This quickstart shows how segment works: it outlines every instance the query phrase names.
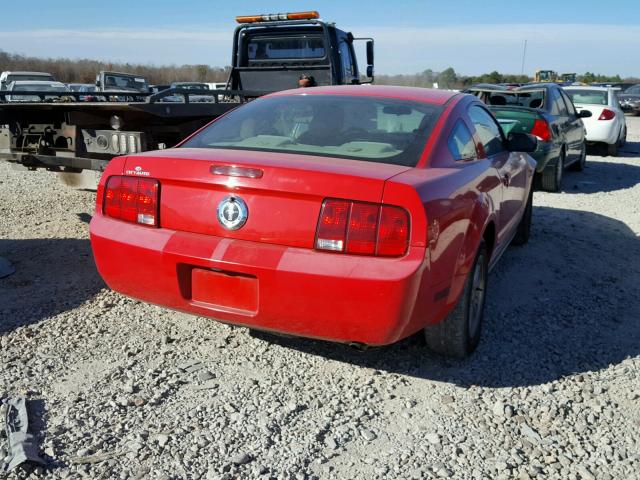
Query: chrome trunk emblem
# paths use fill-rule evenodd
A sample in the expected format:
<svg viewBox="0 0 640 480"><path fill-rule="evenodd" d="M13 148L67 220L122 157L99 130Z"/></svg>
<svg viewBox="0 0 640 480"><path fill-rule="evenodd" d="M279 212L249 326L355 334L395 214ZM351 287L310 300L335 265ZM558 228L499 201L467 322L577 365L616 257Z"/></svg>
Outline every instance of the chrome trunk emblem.
<svg viewBox="0 0 640 480"><path fill-rule="evenodd" d="M245 224L248 217L248 210L245 202L240 197L228 196L220 202L217 208L217 215L219 223L225 228L229 230L236 230L240 228Z"/></svg>

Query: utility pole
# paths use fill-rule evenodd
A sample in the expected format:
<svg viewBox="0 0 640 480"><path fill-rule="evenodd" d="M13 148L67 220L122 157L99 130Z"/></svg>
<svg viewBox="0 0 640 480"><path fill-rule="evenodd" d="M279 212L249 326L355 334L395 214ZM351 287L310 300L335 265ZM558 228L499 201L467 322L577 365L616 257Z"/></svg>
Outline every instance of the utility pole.
<svg viewBox="0 0 640 480"><path fill-rule="evenodd" d="M527 46L527 41L525 38L524 43L524 45L522 57L522 61L521 74L524 75L525 63L526 54Z"/></svg>

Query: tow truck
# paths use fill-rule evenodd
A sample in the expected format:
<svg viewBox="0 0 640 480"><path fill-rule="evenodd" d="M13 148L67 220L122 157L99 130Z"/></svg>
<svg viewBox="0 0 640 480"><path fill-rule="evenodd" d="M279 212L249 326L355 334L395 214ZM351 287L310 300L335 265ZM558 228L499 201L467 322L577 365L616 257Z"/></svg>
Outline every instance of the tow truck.
<svg viewBox="0 0 640 480"><path fill-rule="evenodd" d="M373 82L374 44L373 38L358 38L321 19L317 11L274 14L235 17L238 24L233 35L232 68L225 88L218 90L198 90L176 87L154 93L137 93L132 101L112 101L133 98L122 96L122 89L109 90L104 72L98 76L101 97L109 101L80 101L81 92L65 92L65 98L44 101L46 92L31 91L27 93L41 99L36 102L7 102L8 91L0 91L0 158L33 170L40 168L75 175L87 170L101 173L112 157L172 146L210 121L243 103L268 93L297 87L299 78L304 74L315 86L369 83ZM354 44L359 41L366 42L366 79L362 79L355 53ZM214 102L191 102L190 97L213 94ZM162 99L177 96L183 99L179 102L167 102ZM75 183L67 177L66 183Z"/></svg>

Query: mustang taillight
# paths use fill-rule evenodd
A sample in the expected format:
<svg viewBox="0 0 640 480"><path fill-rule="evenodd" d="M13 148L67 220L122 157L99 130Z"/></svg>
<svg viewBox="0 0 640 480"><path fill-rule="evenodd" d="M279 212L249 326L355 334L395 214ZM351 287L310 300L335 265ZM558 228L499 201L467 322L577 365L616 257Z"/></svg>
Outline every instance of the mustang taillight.
<svg viewBox="0 0 640 480"><path fill-rule="evenodd" d="M551 132L548 124L545 120L535 119L533 127L530 133L535 136L542 141L551 141Z"/></svg>
<svg viewBox="0 0 640 480"><path fill-rule="evenodd" d="M158 202L159 182L155 179L120 176L110 176L107 181L104 194L103 211L105 215L117 219L154 227L158 227Z"/></svg>
<svg viewBox="0 0 640 480"><path fill-rule="evenodd" d="M605 108L602 112L598 119L599 120L612 120L615 116L615 112L611 110Z"/></svg>
<svg viewBox="0 0 640 480"><path fill-rule="evenodd" d="M400 207L337 199L327 199L323 203L318 223L315 248L321 250L352 254L386 256L403 256L408 247L409 239L409 215L407 211Z"/></svg>

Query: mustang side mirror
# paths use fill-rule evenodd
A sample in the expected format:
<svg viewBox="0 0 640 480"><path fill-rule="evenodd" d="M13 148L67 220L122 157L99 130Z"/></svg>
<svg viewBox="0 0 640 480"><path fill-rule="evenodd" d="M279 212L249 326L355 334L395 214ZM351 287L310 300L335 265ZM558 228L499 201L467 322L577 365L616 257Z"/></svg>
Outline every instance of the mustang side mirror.
<svg viewBox="0 0 640 480"><path fill-rule="evenodd" d="M530 153L534 152L537 148L537 138L532 135L524 133L510 133L507 138L508 148L509 151L518 152L523 152Z"/></svg>
<svg viewBox="0 0 640 480"><path fill-rule="evenodd" d="M582 110L578 113L578 117L581 118L587 118L592 117L592 112L588 110Z"/></svg>

